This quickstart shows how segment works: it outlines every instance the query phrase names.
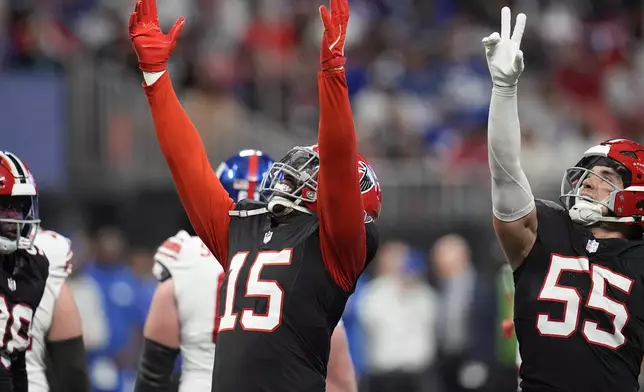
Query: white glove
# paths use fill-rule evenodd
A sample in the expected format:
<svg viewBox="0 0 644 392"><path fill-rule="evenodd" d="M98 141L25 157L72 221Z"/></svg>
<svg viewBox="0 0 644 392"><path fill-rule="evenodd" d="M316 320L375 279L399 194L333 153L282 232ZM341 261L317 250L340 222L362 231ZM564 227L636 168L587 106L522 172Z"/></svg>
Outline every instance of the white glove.
<svg viewBox="0 0 644 392"><path fill-rule="evenodd" d="M494 85L500 87L511 87L517 85L519 77L524 69L523 53L520 49L521 40L525 29L526 21L526 15L522 13L517 15L514 31L510 38L511 18L511 10L507 7L503 7L501 11L501 34L495 32L487 37L483 38L482 42L485 48L487 62L491 77Z"/></svg>

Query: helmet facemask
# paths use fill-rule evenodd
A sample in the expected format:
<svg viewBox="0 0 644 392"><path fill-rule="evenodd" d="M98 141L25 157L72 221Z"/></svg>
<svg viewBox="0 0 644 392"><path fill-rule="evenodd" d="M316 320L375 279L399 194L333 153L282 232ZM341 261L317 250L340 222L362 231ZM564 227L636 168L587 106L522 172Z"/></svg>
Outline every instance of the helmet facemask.
<svg viewBox="0 0 644 392"><path fill-rule="evenodd" d="M39 224L38 213L37 197L33 196L20 196L0 195L0 254L9 254L14 252L19 249L28 249L32 247Z"/></svg>
<svg viewBox="0 0 644 392"><path fill-rule="evenodd" d="M591 225L601 221L612 222L619 222L620 218L614 216L615 197L617 193L628 187L631 181L630 172L618 162L610 158L599 156L589 156L584 158L575 166L566 170L562 180L560 201L569 213L573 220L584 225ZM591 196L584 186L585 181L594 176L598 178L601 182L607 184L611 189L610 193L600 201ZM624 186L617 185L618 179L597 173L592 170L595 166L605 166L614 170Z"/></svg>
<svg viewBox="0 0 644 392"><path fill-rule="evenodd" d="M295 210L310 214L311 210L303 204L308 203L315 203L317 199L317 178L319 170L319 154L311 148L301 147L294 147L279 161L273 164L264 178L260 187L260 192L267 202L267 209L277 215L285 215Z"/></svg>

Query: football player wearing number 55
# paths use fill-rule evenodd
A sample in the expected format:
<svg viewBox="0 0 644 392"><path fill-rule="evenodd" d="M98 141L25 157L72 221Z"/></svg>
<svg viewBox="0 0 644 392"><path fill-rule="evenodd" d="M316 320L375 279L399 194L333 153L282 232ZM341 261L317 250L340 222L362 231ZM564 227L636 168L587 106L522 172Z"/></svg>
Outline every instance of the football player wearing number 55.
<svg viewBox="0 0 644 392"><path fill-rule="evenodd" d="M520 47L527 16L519 14L512 32L510 8L504 7L501 12L501 31L484 38L483 43L493 84L488 127L489 162L492 180L493 225L500 243L513 270L515 289L514 321L522 362L520 367L521 389L526 392L561 391L637 391L644 346L644 246L642 239L644 208L644 146L626 139L609 140L589 148L577 163L563 174L560 204L534 199L529 183L522 169L520 160L521 138L517 106L517 91L519 78L524 69L524 59Z"/></svg>

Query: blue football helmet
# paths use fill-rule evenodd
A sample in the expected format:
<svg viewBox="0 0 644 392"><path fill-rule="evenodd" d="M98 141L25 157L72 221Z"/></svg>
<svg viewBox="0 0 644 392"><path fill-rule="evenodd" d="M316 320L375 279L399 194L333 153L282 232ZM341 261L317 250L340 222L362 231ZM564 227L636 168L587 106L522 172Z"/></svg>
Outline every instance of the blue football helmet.
<svg viewBox="0 0 644 392"><path fill-rule="evenodd" d="M268 172L274 161L268 156L261 151L250 149L240 151L239 153L229 158L218 166L216 173L222 184L229 194L231 198L237 202L247 198L259 201L260 197L259 189L264 177Z"/></svg>

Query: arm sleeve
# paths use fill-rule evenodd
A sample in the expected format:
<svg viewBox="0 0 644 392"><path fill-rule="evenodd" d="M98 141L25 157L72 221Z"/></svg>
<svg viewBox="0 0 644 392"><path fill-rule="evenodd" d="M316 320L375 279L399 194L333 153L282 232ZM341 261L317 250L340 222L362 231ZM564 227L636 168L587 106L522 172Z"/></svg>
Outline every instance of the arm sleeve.
<svg viewBox="0 0 644 392"><path fill-rule="evenodd" d="M199 134L182 107L176 95L167 71L154 84L145 87L159 143L172 175L177 190L183 205L194 229L226 270L228 240L229 210L233 209L234 204L211 167Z"/></svg>
<svg viewBox="0 0 644 392"><path fill-rule="evenodd" d="M366 252L366 239L362 198L359 185L358 160L355 131L344 70L321 71L318 76L320 108L320 119L318 141L320 160L320 168L318 178L318 214L320 222L320 232L321 250L326 268L339 286L346 291L351 291L365 264Z"/></svg>
<svg viewBox="0 0 644 392"><path fill-rule="evenodd" d="M143 346L143 351L139 362L138 371L134 392L158 392L168 390L170 385L176 359L179 353L179 349L167 347L152 340L145 338Z"/></svg>
<svg viewBox="0 0 644 392"><path fill-rule="evenodd" d="M88 392L91 390L87 365L87 359L82 336L60 341L47 341L47 350L51 363L51 375L54 379L60 391L71 392Z"/></svg>
<svg viewBox="0 0 644 392"><path fill-rule="evenodd" d="M28 392L28 382L26 366L26 353L23 351L15 354L11 362L11 376L13 384L13 390L16 392Z"/></svg>
<svg viewBox="0 0 644 392"><path fill-rule="evenodd" d="M506 88L495 86L492 92L488 125L488 147L489 163L491 174L491 186L493 213L497 219L507 222L515 221L528 215L535 207L534 198L527 178L521 167L520 161L521 143L520 123L519 123L516 86Z"/></svg>

